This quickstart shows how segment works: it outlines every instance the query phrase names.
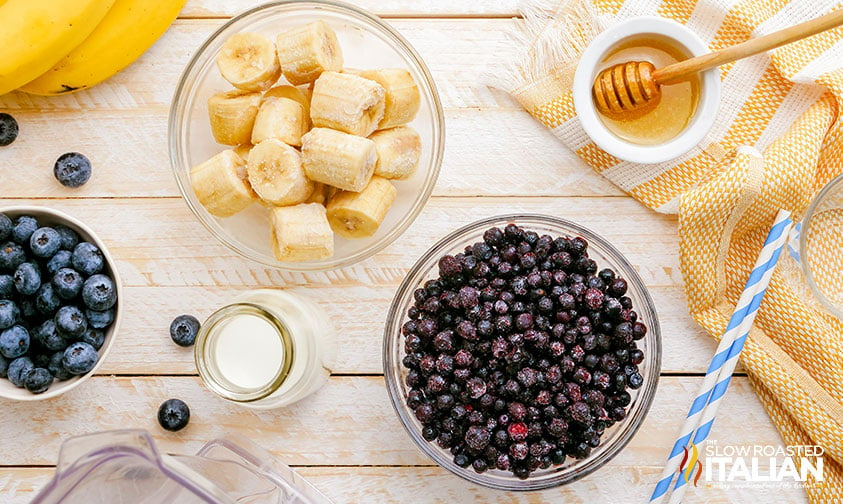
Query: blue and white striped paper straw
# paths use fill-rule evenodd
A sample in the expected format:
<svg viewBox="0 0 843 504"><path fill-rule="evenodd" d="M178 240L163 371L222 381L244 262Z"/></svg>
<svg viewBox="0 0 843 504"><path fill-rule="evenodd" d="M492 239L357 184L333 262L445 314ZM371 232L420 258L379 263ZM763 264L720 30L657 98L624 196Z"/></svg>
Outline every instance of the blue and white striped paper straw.
<svg viewBox="0 0 843 504"><path fill-rule="evenodd" d="M654 491L649 502L657 501L665 495L670 488L673 477L677 475L681 457L692 438L695 444L707 438L719 400L725 392L756 314L788 235L788 230L792 224L787 211L779 211L754 268L751 273L704 378L698 395L693 402ZM683 488L679 493L684 493L685 477L678 477L675 489ZM708 410L708 404L716 403L713 411ZM694 468L690 467L689 478Z"/></svg>

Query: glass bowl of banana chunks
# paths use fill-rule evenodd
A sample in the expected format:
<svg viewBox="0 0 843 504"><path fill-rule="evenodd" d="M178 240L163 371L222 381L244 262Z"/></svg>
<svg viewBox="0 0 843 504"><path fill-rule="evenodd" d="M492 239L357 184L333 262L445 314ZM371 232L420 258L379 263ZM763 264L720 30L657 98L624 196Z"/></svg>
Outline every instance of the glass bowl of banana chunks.
<svg viewBox="0 0 843 504"><path fill-rule="evenodd" d="M371 256L389 245L408 228L426 203L437 180L444 148L444 123L442 107L431 74L419 55L399 33L371 13L337 1L272 1L233 18L209 37L186 67L175 92L169 118L170 159L180 191L193 213L217 239L241 256L270 267L298 271L326 270L348 266Z"/></svg>

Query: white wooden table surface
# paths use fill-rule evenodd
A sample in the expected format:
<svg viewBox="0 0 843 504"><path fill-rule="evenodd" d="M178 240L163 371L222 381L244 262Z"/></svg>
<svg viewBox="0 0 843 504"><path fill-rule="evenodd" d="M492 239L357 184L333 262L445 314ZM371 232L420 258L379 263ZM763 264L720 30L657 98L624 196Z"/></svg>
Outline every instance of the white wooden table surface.
<svg viewBox="0 0 843 504"><path fill-rule="evenodd" d="M445 108L447 132L445 160L433 198L406 234L383 252L355 266L334 272L300 274L269 270L239 258L212 238L181 201L167 155L167 113L179 73L202 41L228 17L258 3L254 0L191 0L166 35L133 66L95 89L50 99L13 93L0 97L0 111L13 113L21 125L20 137L11 147L0 149L0 206L31 203L63 210L85 221L110 246L124 283L126 312L121 333L98 375L74 391L48 401L32 403L0 402L0 502L27 503L52 475L61 441L72 435L132 426L149 430L163 451L192 454L205 442L233 430L251 438L294 467L337 503L382 502L555 502L624 503L645 502L716 344L687 315L677 254L676 219L652 213L587 168L505 94L486 88L481 77L494 63L514 56L504 33L516 24L516 0L357 0L353 2L383 16L415 46L432 70ZM604 468L575 483L548 491L520 494L496 492L468 484L437 467L415 447L392 412L383 383L380 350L385 311L402 276L433 240L475 219L513 211L540 212L575 220L609 239L630 259L648 286L659 311L664 341L663 373L650 415L628 446ZM201 386L189 351L171 343L167 328L174 315L191 313L202 319L241 291L264 286L288 288L315 297L334 319L340 334L339 364L328 384L313 396L287 409L256 413L226 403ZM734 379L712 436L722 444L782 445L782 441L744 376ZM686 502L806 502L802 489L727 489L701 487L689 492ZM65 189L52 178L52 165L59 154L79 150L93 160L94 174L88 185L76 190ZM183 398L191 407L191 425L179 434L166 433L156 424L156 406L169 397Z"/></svg>

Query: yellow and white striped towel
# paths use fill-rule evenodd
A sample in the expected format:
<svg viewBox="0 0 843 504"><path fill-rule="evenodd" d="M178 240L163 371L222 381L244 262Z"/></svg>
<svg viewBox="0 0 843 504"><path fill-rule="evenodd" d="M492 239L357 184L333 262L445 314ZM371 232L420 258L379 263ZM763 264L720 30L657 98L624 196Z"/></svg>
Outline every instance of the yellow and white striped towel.
<svg viewBox="0 0 843 504"><path fill-rule="evenodd" d="M843 92L843 28L835 29L764 54L721 66L722 101L715 126L698 148L675 160L655 165L640 165L619 160L597 148L580 127L571 98L571 82L578 55L594 34L609 24L644 15L659 15L685 24L716 50L817 17L841 6L838 1L818 0L587 0L535 0L525 11L525 56L510 72L510 91L529 112L594 169L647 206L659 212L678 213L681 263L690 313L716 339L722 334L778 208L784 208L800 219L817 190L843 171L843 133L837 113ZM819 444L825 448L825 480L805 487L812 503L843 503L843 322L807 304L779 270L774 276L741 358L761 399L788 445ZM827 268L843 268L837 257L829 256Z"/></svg>

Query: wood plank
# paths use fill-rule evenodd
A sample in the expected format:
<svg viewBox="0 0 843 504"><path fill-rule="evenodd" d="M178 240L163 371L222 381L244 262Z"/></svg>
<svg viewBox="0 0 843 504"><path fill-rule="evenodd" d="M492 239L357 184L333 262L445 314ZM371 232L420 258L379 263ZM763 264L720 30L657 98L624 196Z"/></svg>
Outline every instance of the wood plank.
<svg viewBox="0 0 843 504"><path fill-rule="evenodd" d="M22 125L22 132L17 141L0 152L0 176L3 182L3 198L179 197L169 159L166 110L121 111L96 109L85 112L27 110L14 113ZM446 114L447 133L444 159L434 194L443 196L516 195L533 196L618 196L623 194L618 188L590 169L525 112L516 110L493 110L451 109ZM67 151L83 152L91 161L94 169L91 180L81 188L69 189L62 186L54 179L52 170L56 159Z"/></svg>
<svg viewBox="0 0 843 504"><path fill-rule="evenodd" d="M615 504L647 501L651 484L658 478L661 468L652 466L616 466L592 474L579 481L560 487L537 492L521 493L495 491L469 484L438 467L296 467L295 470L337 504L367 502L390 503L403 503L505 502L515 504L541 504L550 502ZM802 504L808 502L804 490L793 487L738 487L724 489L700 482L700 487L687 491L684 501L688 504L734 502L774 502L778 504ZM0 471L0 491L9 499L6 504L26 504L48 482L54 472L54 468L2 467Z"/></svg>
<svg viewBox="0 0 843 504"><path fill-rule="evenodd" d="M55 463L61 440L73 435L120 428L144 428L152 433L163 453L195 453L203 443L231 431L236 431L279 456L280 460L292 465L431 465L429 460L416 448L397 420L387 397L382 377L334 377L314 395L287 408L256 413L213 396L195 377L92 377L89 382L61 396L42 402L6 402L0 410L0 423L4 428L0 441L0 450L5 465L47 465ZM692 397L696 394L701 377L661 377L653 406L640 431L608 465L613 466L658 466L662 464ZM780 446L782 441L744 377L735 377L722 409L712 436L721 444L756 444ZM170 397L182 398L191 408L191 424L179 433L167 433L156 424L155 416L159 403Z"/></svg>
<svg viewBox="0 0 843 504"><path fill-rule="evenodd" d="M379 0L348 0L351 4L385 17L432 17L443 16L488 17L513 16L517 15L518 2L514 0L494 0L463 2L455 2L451 0L393 0L386 2ZM256 6L255 2L248 0L189 0L180 14L181 18L196 17L226 17L234 15Z"/></svg>
<svg viewBox="0 0 843 504"><path fill-rule="evenodd" d="M678 264L675 217L657 214L628 198L502 198L432 198L413 224L396 242L374 257L347 268L328 272L292 273L265 268L241 258L218 242L206 231L181 200L173 198L131 199L0 200L0 208L9 205L41 205L64 211L87 223L109 247L119 263L119 270L125 285L181 286L186 285L220 286L291 285L341 285L396 286L415 261L435 241L461 226L483 218L504 214L535 213L561 217L577 223L604 237L626 256L647 286L682 286L682 279Z"/></svg>
<svg viewBox="0 0 843 504"><path fill-rule="evenodd" d="M431 71L444 108L504 108L520 110L520 106L505 92L490 89L487 84L505 62L512 61L520 54L520 49L512 44L508 35L517 29L519 21L510 19L397 19L388 21L416 49ZM49 97L41 97L15 92L0 96L0 109L19 110L64 110L87 111L95 108L113 110L136 110L140 108L168 107L182 72L192 57L208 37L226 21L221 19L178 20L141 58L125 70L97 86L68 95ZM367 61L348 55L347 60L352 64L363 66Z"/></svg>
<svg viewBox="0 0 843 504"><path fill-rule="evenodd" d="M105 374L192 374L196 372L192 350L175 346L170 339L168 331L170 320L182 313L190 313L203 320L216 309L251 287L145 287L133 286L125 289L126 310L120 332L110 353L99 372ZM343 374L382 373L381 351L386 308L390 305L396 286L368 286L356 284L332 285L291 286L288 290L317 301L334 323L338 334L338 360L333 372ZM657 287L651 290L659 314L663 337L663 354L662 373L704 373L717 343L687 316L682 290L676 287Z"/></svg>

